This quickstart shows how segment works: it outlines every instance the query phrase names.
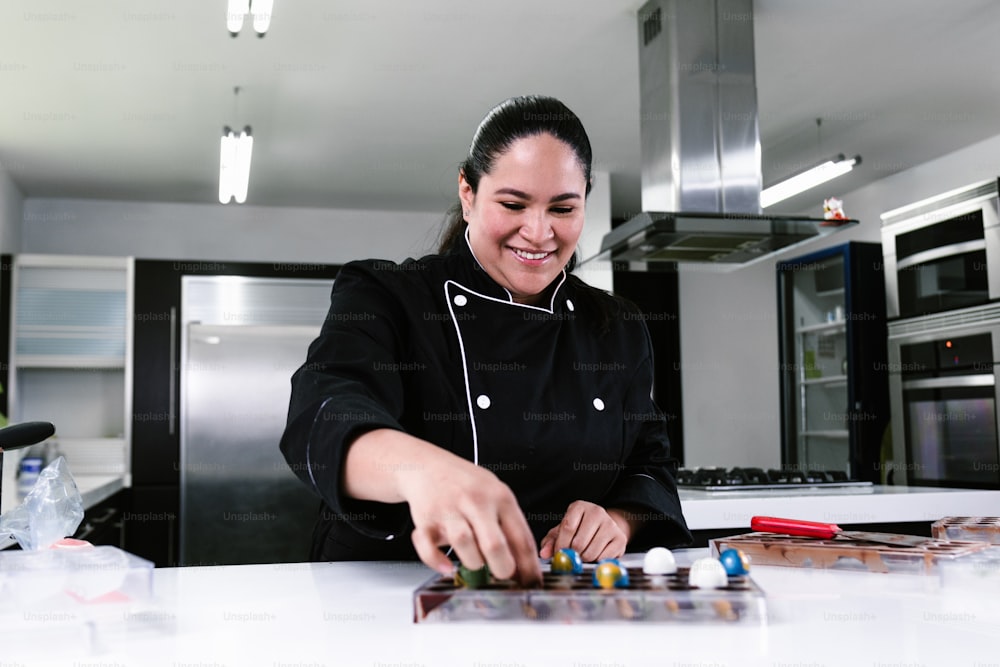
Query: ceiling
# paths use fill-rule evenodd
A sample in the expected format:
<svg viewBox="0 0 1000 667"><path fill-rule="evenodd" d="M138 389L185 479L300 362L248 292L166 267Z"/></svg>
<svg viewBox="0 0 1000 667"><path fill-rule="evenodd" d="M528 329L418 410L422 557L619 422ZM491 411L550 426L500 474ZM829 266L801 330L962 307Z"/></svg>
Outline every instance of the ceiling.
<svg viewBox="0 0 1000 667"><path fill-rule="evenodd" d="M216 203L221 126L251 124L255 141L248 205L443 211L456 194L456 170L479 120L493 104L513 94L542 93L561 97L584 121L595 149L595 169L610 172L614 214L625 217L640 209L637 13L641 0L505 0L501 3L448 0L276 0L271 30L260 40L248 27L234 39L224 29L225 0L146 1L4 0L0 6L0 164L27 197L62 197ZM862 154L864 164L832 186L788 201L774 209L819 213L822 197L843 193L1000 132L1000 78L993 73L1000 58L1000 4L992 0L825 0L755 0L755 23L760 135L765 186L832 153Z"/></svg>

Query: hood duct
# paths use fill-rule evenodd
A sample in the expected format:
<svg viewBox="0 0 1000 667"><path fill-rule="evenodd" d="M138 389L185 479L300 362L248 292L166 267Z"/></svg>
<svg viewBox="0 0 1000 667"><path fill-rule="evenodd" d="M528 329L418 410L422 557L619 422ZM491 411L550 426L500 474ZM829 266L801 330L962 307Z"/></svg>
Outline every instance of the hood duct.
<svg viewBox="0 0 1000 667"><path fill-rule="evenodd" d="M638 12L638 24L641 102L640 107L642 213L605 235L597 259L611 260L619 270L674 270L677 261L730 269L762 259L858 221L829 221L819 218L761 214L760 195L762 185L756 87L752 0L650 0Z"/></svg>

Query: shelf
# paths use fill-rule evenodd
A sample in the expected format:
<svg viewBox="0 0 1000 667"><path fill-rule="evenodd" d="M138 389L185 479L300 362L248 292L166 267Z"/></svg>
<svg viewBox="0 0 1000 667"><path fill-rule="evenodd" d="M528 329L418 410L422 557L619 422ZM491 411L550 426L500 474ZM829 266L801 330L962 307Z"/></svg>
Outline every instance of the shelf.
<svg viewBox="0 0 1000 667"><path fill-rule="evenodd" d="M53 437L61 454L66 458L68 467L72 474L108 475L121 476L126 475L126 440L122 437L65 437L57 435Z"/></svg>
<svg viewBox="0 0 1000 667"><path fill-rule="evenodd" d="M840 321L828 322L824 322L816 324L799 327L795 330L797 334L810 333L820 333L828 331L833 332L846 331L846 320L838 320Z"/></svg>
<svg viewBox="0 0 1000 667"><path fill-rule="evenodd" d="M806 379L800 381L800 384L804 386L827 385L846 384L848 377L845 375L833 375L823 377Z"/></svg>
<svg viewBox="0 0 1000 667"><path fill-rule="evenodd" d="M94 356L72 355L22 355L15 357L13 366L19 369L51 369L74 370L125 370L125 360L123 356Z"/></svg>
<svg viewBox="0 0 1000 667"><path fill-rule="evenodd" d="M807 431L803 431L799 432L799 437L811 437L834 438L849 438L849 431L845 429L846 430L829 430Z"/></svg>

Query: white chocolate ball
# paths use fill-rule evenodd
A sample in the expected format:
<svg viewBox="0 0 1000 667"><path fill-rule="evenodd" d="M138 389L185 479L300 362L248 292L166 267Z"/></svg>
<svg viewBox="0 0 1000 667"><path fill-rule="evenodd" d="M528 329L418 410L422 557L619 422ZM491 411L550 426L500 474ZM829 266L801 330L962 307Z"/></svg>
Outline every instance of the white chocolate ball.
<svg viewBox="0 0 1000 667"><path fill-rule="evenodd" d="M662 547L654 547L645 554L643 564L643 572L648 575L661 575L672 574L676 572L677 568L674 556L669 549Z"/></svg>
<svg viewBox="0 0 1000 667"><path fill-rule="evenodd" d="M689 574L689 585L693 587L702 588L721 588L728 585L728 578L725 569L719 560L711 557L697 559L692 565Z"/></svg>

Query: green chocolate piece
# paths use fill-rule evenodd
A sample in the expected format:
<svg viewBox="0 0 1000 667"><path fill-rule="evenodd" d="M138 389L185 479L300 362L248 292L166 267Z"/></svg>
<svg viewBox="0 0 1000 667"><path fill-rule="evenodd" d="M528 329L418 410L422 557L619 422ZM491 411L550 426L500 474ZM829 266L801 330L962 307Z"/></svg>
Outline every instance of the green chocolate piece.
<svg viewBox="0 0 1000 667"><path fill-rule="evenodd" d="M476 589L484 587L489 583L490 575L488 566L486 565L476 570L471 570L460 564L455 574L455 585L471 589Z"/></svg>

